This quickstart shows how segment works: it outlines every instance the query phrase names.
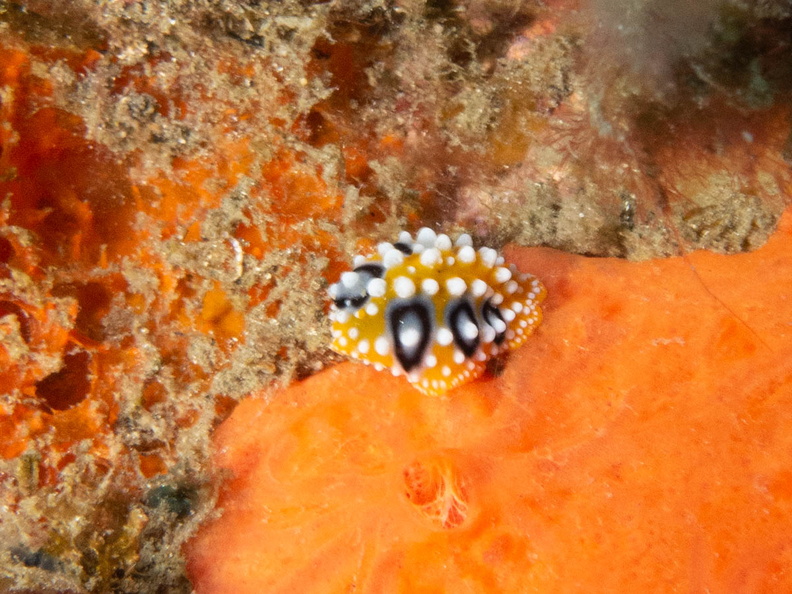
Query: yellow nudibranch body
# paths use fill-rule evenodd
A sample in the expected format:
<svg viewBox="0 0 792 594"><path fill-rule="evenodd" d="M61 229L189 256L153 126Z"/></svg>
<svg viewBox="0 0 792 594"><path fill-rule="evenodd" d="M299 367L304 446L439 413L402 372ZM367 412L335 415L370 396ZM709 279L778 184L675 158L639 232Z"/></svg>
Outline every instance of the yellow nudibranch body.
<svg viewBox="0 0 792 594"><path fill-rule="evenodd" d="M454 242L446 235L423 227L414 238L403 231L395 244L381 243L371 257L356 256L353 270L342 274L340 281L330 287L333 350L407 378L418 390L429 395L440 395L462 384L477 378L484 372L487 360L499 353L521 346L543 319L540 304L546 296L546 289L533 275L520 273L491 248L474 249L470 235L462 234Z"/></svg>

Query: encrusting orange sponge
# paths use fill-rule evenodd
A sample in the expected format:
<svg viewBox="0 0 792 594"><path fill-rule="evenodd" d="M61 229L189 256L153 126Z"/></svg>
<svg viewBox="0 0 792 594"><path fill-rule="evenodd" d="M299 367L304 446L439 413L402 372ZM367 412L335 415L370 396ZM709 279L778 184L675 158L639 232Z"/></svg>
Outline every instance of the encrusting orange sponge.
<svg viewBox="0 0 792 594"><path fill-rule="evenodd" d="M402 379L351 363L340 364L284 391L246 399L217 431L215 440L222 516L208 523L186 547L189 571L197 592L672 592L792 592L792 430L792 227L792 212L787 212L769 244L753 253L728 256L699 252L686 256L638 263L574 256L547 249L510 249L506 257L521 270L540 270L548 290L544 323L533 336L530 347L513 351L501 376L472 382L441 397L425 397Z"/></svg>

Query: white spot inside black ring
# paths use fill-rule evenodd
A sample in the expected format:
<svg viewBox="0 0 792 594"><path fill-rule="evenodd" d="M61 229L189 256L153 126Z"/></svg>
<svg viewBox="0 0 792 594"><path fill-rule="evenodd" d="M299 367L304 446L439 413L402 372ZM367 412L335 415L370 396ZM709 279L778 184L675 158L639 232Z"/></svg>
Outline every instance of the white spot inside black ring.
<svg viewBox="0 0 792 594"><path fill-rule="evenodd" d="M487 299L482 306L482 317L484 321L496 331L495 337L493 342L498 345L502 344L505 339L505 333L506 323L498 308L491 303L489 299Z"/></svg>
<svg viewBox="0 0 792 594"><path fill-rule="evenodd" d="M342 295L334 299L334 305L340 309L352 309L356 310L361 308L367 301L369 296L365 294L363 295Z"/></svg>
<svg viewBox="0 0 792 594"><path fill-rule="evenodd" d="M353 272L347 274L345 283L342 275L342 281L334 285L335 289L335 296L333 300L336 307L343 310L352 311L358 310L366 304L370 297L366 289L368 282L374 278L382 278L384 275L384 268L382 264L374 262L369 262L356 267Z"/></svg>
<svg viewBox="0 0 792 594"><path fill-rule="evenodd" d="M394 356L407 373L421 365L432 335L433 307L430 300L418 299L409 299L391 302L388 306L386 317L390 334L392 338Z"/></svg>
<svg viewBox="0 0 792 594"><path fill-rule="evenodd" d="M478 330L478 325L473 308L467 299L460 299L451 302L446 310L446 324L453 334L454 342L466 357L471 357L476 351L480 342L480 334Z"/></svg>

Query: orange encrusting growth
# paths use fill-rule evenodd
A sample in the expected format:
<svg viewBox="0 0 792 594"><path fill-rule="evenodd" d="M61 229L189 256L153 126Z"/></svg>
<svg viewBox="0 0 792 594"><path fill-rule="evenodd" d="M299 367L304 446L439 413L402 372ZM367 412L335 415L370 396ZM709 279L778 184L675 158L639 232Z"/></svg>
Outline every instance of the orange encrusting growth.
<svg viewBox="0 0 792 594"><path fill-rule="evenodd" d="M216 463L224 479L219 505L224 515L205 526L187 548L190 572L196 592L497 592L640 591L784 592L792 590L792 554L788 536L792 528L792 436L787 421L792 411L792 214L788 211L770 242L755 253L727 256L696 252L687 257L634 263L611 259L591 259L544 249L508 249L507 258L521 269L540 271L548 290L544 322L527 347L513 352L502 376L467 384L444 398L427 398L394 377L352 364L342 364L282 392L244 400L216 434Z"/></svg>
<svg viewBox="0 0 792 594"><path fill-rule="evenodd" d="M272 286L257 284L247 294L226 282L206 278L173 264L165 243L172 240L187 249L208 244L203 225L222 206L226 191L251 175L260 181L249 189L259 213L244 212L248 221L267 219L270 227L240 223L221 248L230 255L223 261L233 275L247 253L264 260L274 250L292 248L297 242L311 246L311 251L327 253L338 267L342 261L337 237L326 231L308 237L298 224L308 215L332 222L341 218L340 191L298 152L278 148L270 160L258 159L247 137L222 133L207 157L176 156L164 172L149 168L133 179L130 171L137 163L138 154L118 155L86 136L86 123L57 103L55 86L41 66L55 64L81 74L96 68L103 55L91 49L54 51L32 46L25 50L2 47L0 51L0 87L6 90L0 108L0 194L6 198L0 210L0 314L0 390L9 400L0 410L0 459L9 459L40 449L39 487L55 486L60 479L54 460L65 460L71 448L82 441L87 453L104 460L115 441L122 383L130 391L142 383L153 352L173 371L174 391L207 390L215 374L226 366L246 335L246 313L266 298ZM166 473L175 462L173 444L159 440L122 449L116 456L114 474L150 477ZM128 87L154 97L158 93L145 68L131 68L118 78L111 94ZM219 355L213 370L191 361L188 351L196 336L212 337ZM177 85L155 101L161 113L179 120L191 109ZM172 407L168 397L141 387L143 409ZM197 416L191 413L174 420L179 427L193 425ZM126 310L135 315L119 325L118 313ZM310 209L297 198L310 193ZM146 280L134 286L128 279ZM260 241L247 241L255 233Z"/></svg>

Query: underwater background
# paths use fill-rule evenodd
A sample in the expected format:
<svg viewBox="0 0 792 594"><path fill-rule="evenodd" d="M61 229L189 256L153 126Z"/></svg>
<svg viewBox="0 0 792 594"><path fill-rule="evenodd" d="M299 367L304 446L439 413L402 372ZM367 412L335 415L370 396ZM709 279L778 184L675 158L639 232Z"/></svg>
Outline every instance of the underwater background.
<svg viewBox="0 0 792 594"><path fill-rule="evenodd" d="M792 174L792 7L786 2L643 0L285 0L19 0L0 3L0 591L39 592L674 592L780 592L792 590L792 430L792 215L788 211ZM545 283L544 321L521 348L490 363L484 377L441 396L423 396L402 379L350 362L331 350L328 287L350 268L353 255L424 226L503 251L506 261Z"/></svg>

